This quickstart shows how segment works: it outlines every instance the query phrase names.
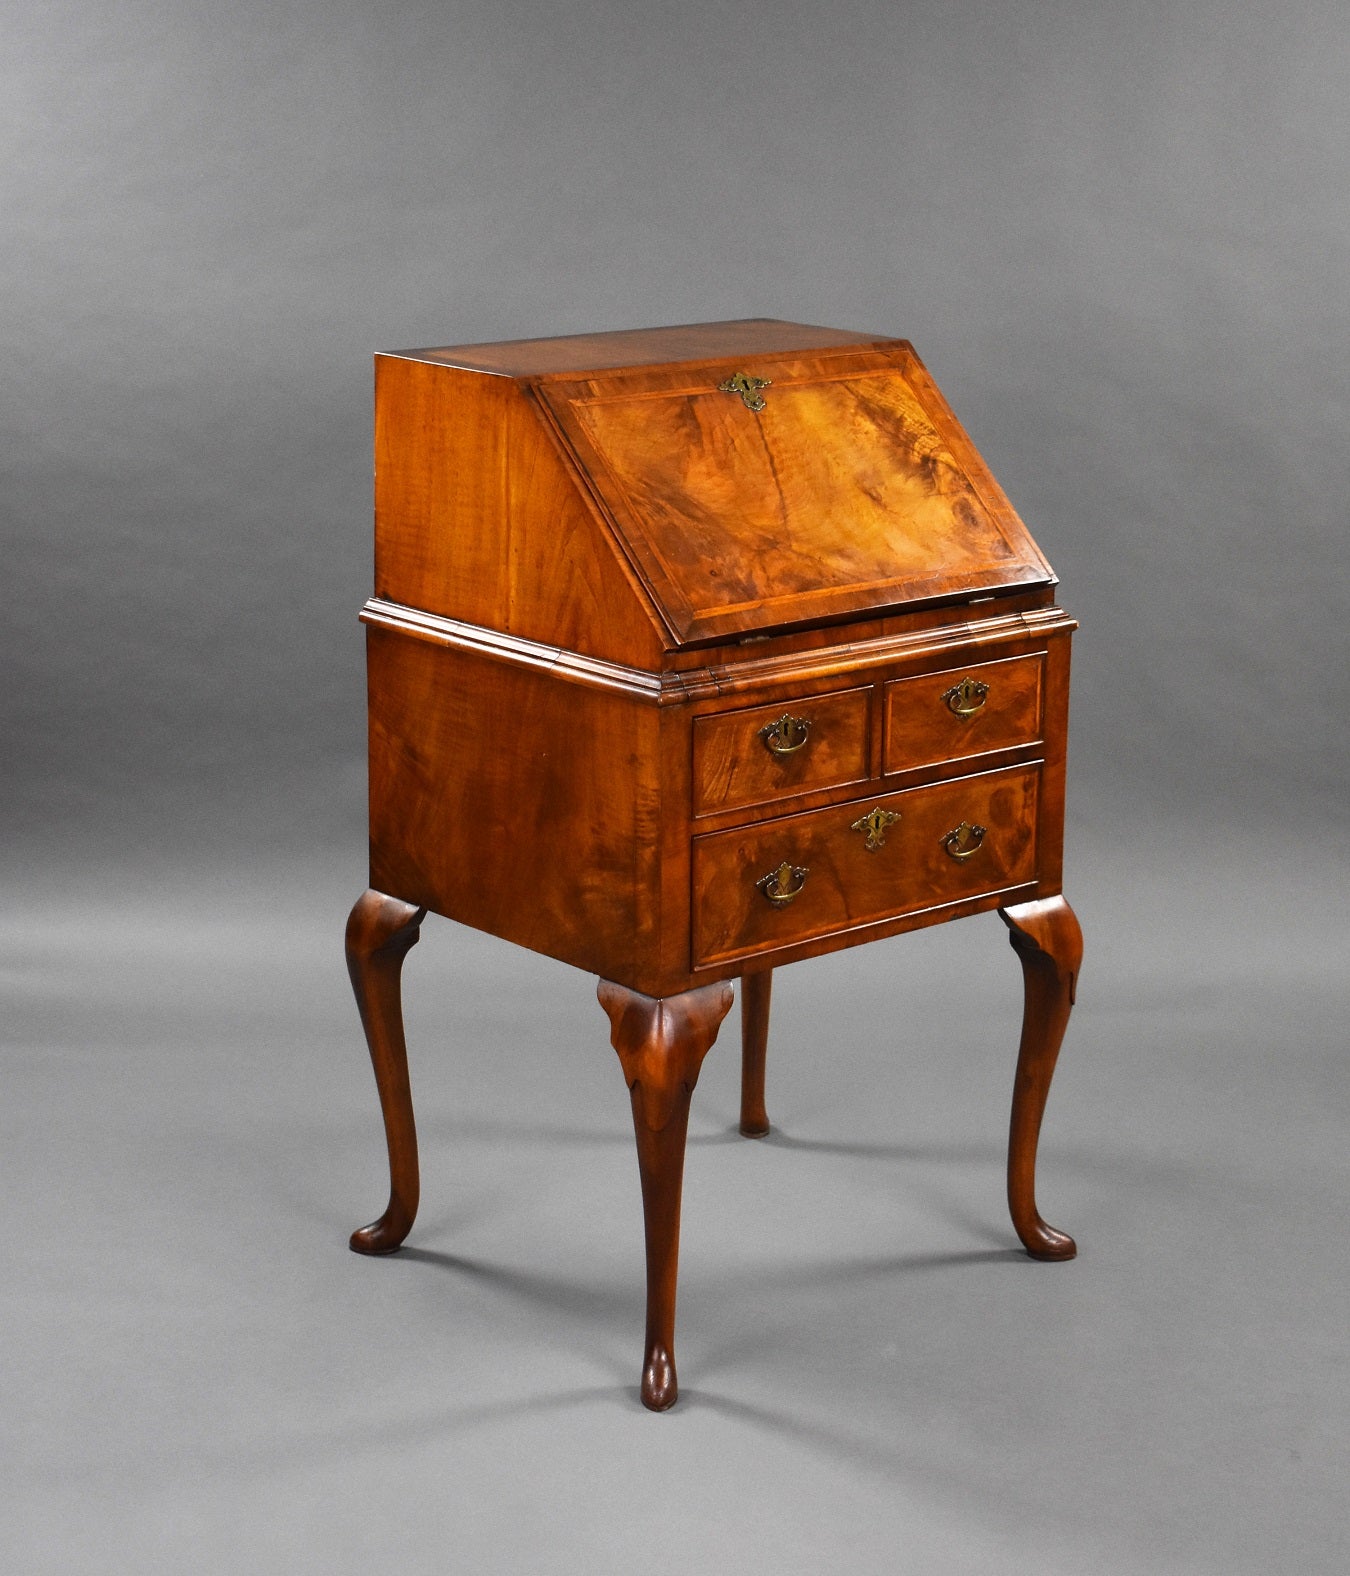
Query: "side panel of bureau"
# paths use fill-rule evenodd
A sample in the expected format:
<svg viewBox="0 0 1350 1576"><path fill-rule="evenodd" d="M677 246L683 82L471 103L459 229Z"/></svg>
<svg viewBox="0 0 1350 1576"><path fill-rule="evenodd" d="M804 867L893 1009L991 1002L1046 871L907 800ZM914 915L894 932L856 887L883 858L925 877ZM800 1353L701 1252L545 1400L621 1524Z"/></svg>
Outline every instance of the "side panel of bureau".
<svg viewBox="0 0 1350 1576"><path fill-rule="evenodd" d="M423 641L392 631L369 627L371 886L581 968L627 979L642 976L659 931L659 798L656 756L658 708L641 696L558 678L546 667L512 663Z"/></svg>
<svg viewBox="0 0 1350 1576"><path fill-rule="evenodd" d="M535 404L513 380L388 356L376 357L375 453L376 593L390 601L602 658L659 667L662 650L659 626L623 557L613 546Z"/></svg>

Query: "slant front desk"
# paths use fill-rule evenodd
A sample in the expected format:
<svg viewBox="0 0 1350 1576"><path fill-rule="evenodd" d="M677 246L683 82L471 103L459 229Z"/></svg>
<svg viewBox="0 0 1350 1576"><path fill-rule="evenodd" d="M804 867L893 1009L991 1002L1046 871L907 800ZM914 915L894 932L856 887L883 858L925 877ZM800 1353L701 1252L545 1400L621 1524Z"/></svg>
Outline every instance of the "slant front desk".
<svg viewBox="0 0 1350 1576"><path fill-rule="evenodd" d="M594 973L631 1098L646 1224L647 1324L641 1400L658 1411L677 1398L673 1337L682 1172L690 1094L741 980L744 1134L762 1134L771 970L796 960L997 907L1024 969L1025 1007L1013 1098L1007 1193L1014 1226L1033 1257L1068 1259L1075 1244L1039 1218L1033 1194L1037 1135L1080 964L1081 932L1060 888L1071 620L1055 603L1054 575L908 342L776 321L750 321L404 352L376 358L376 593L366 604L370 761L370 884L347 924L347 958L376 1073L390 1154L391 1198L384 1215L351 1238L364 1254L397 1250L412 1225L420 1186L399 993L400 964L433 911Z"/></svg>

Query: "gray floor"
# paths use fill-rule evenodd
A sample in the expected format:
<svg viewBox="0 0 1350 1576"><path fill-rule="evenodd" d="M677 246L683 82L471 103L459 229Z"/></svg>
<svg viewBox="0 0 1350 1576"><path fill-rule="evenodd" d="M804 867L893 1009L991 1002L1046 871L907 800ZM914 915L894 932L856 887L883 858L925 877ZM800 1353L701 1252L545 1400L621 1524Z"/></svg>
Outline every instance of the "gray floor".
<svg viewBox="0 0 1350 1576"><path fill-rule="evenodd" d="M1334 873L1287 848L1252 848L1195 883L1177 881L1188 834L1076 862L1088 961L1042 1144L1042 1210L1081 1242L1074 1264L1037 1266L1018 1253L1001 1201L1003 1142L1019 1000L1017 964L993 915L802 965L779 974L771 1055L771 1139L736 1139L737 1035L730 1019L696 1095L686 1182L677 1411L649 1417L635 1400L642 1318L640 1212L627 1102L588 977L433 920L404 976L423 1152L424 1209L408 1251L380 1262L349 1254L345 1234L383 1206L377 1108L337 945L356 861L255 873L185 870L132 889L91 877L21 892L2 939L7 1031L3 1149L10 1223L3 1370L0 1535L9 1572L589 1572L1217 1573L1345 1572L1347 1544L1347 924Z"/></svg>

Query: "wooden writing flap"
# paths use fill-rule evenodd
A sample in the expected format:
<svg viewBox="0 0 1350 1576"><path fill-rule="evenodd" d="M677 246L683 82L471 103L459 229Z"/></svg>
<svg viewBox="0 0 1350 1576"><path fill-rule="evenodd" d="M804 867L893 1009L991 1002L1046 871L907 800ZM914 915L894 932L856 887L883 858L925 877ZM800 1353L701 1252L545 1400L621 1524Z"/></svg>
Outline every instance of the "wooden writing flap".
<svg viewBox="0 0 1350 1576"><path fill-rule="evenodd" d="M679 644L703 641L1052 583L1054 575L908 344L896 340L883 347L758 356L742 364L720 361L541 379L537 387L588 479L594 498Z"/></svg>

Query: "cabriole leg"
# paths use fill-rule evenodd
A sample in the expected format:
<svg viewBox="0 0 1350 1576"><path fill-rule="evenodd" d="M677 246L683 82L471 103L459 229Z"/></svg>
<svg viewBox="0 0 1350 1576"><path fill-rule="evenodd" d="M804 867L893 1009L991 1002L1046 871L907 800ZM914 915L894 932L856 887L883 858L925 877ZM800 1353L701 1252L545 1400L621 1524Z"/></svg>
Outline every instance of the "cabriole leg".
<svg viewBox="0 0 1350 1576"><path fill-rule="evenodd" d="M382 1217L352 1234L351 1250L368 1255L395 1252L411 1229L419 1202L418 1156L401 1007L400 975L404 957L419 938L419 927L427 911L371 889L359 897L350 914L346 931L347 964L370 1053L383 1114L389 1158L391 1189L389 1203Z"/></svg>
<svg viewBox="0 0 1350 1576"><path fill-rule="evenodd" d="M674 1350L674 1330L682 1176L690 1100L704 1058L733 1002L732 986L721 983L663 999L653 999L601 979L597 995L611 1022L611 1040L619 1056L632 1101L645 1219L647 1294L645 1352L640 1397L647 1408L658 1412L674 1405L678 1392Z"/></svg>
<svg viewBox="0 0 1350 1576"><path fill-rule="evenodd" d="M748 1137L762 1137L770 1131L770 1124L765 1105L765 1074L772 982L772 969L743 976L741 985L742 1075L740 1133Z"/></svg>
<svg viewBox="0 0 1350 1576"><path fill-rule="evenodd" d="M1057 1057L1074 1000L1082 950L1082 934L1073 910L1061 895L999 911L1010 930L1010 941L1021 962L1024 976L1025 1005L1012 1108L1008 1164L1008 1201L1015 1229L1032 1258L1062 1261L1076 1256L1074 1239L1048 1225L1040 1216L1035 1201L1035 1170L1039 1133Z"/></svg>

